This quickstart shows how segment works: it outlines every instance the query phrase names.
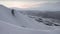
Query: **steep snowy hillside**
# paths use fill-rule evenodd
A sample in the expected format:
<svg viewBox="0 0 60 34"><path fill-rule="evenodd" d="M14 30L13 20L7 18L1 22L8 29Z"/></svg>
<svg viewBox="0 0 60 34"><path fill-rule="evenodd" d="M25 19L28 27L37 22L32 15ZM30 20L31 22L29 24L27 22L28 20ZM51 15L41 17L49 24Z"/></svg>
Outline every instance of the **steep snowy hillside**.
<svg viewBox="0 0 60 34"><path fill-rule="evenodd" d="M13 23L14 22L13 17L12 19L11 9L8 8L2 5L0 5L0 20L2 20L8 22L12 22ZM13 20L13 21L12 21L12 20Z"/></svg>
<svg viewBox="0 0 60 34"><path fill-rule="evenodd" d="M11 9L10 9L2 5L0 5L0 34L50 34L52 30L52 34L57 31L53 31L55 30L58 29L52 26L51 27L43 24L42 22L40 23L38 22L34 19L30 18L26 15L22 14L18 11L14 10L14 16L13 16L11 11L13 10ZM57 33L59 33L58 31Z"/></svg>

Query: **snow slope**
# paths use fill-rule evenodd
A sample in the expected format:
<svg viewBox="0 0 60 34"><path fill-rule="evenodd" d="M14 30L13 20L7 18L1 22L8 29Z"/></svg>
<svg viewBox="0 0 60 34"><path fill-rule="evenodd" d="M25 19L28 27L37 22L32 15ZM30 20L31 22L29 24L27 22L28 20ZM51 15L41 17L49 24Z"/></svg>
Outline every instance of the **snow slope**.
<svg viewBox="0 0 60 34"><path fill-rule="evenodd" d="M5 21L0 21L0 34L41 34L39 33L44 34L48 34L49 32L50 31L46 31L40 30L41 31L37 30L31 29L20 27L9 23L3 22Z"/></svg>
<svg viewBox="0 0 60 34"><path fill-rule="evenodd" d="M27 15L24 15L17 11L13 12L15 13L15 15L14 17L11 13L11 9L4 7L6 6L0 5L0 34L53 34L54 33L56 32L56 33L57 34L58 33L59 34L60 29L59 31L58 29L57 31L58 32L54 31L55 29L56 31L56 29L45 25L41 23L39 23L33 19L28 17ZM52 33L51 32L52 30Z"/></svg>

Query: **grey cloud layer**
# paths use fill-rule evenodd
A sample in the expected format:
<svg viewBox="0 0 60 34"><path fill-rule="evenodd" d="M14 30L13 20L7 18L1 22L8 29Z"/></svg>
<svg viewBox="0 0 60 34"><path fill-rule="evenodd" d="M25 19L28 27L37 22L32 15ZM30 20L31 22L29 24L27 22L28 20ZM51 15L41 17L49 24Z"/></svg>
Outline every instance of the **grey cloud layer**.
<svg viewBox="0 0 60 34"><path fill-rule="evenodd" d="M0 0L1 1L60 1L60 0Z"/></svg>
<svg viewBox="0 0 60 34"><path fill-rule="evenodd" d="M36 7L32 7L31 9L39 10L46 11L60 11L60 1L58 2L48 2L41 5L39 5Z"/></svg>

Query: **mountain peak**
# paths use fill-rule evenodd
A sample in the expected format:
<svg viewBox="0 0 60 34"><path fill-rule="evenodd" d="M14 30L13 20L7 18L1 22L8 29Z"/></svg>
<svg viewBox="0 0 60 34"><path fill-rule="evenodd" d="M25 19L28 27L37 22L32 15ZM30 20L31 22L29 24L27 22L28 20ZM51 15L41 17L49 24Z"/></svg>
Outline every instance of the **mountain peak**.
<svg viewBox="0 0 60 34"><path fill-rule="evenodd" d="M6 7L4 5L0 5L0 7Z"/></svg>
<svg viewBox="0 0 60 34"><path fill-rule="evenodd" d="M0 5L0 9L7 9L9 8L3 5Z"/></svg>

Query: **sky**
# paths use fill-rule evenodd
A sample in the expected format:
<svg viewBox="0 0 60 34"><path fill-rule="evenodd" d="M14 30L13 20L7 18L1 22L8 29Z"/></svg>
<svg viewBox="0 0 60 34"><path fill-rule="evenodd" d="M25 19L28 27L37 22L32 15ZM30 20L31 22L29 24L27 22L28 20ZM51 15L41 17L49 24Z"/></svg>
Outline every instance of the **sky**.
<svg viewBox="0 0 60 34"><path fill-rule="evenodd" d="M0 0L0 4L4 5L8 7L12 7L25 8L32 8L39 7L47 3L53 4L54 3L60 2L60 0Z"/></svg>
<svg viewBox="0 0 60 34"><path fill-rule="evenodd" d="M40 2L32 1L0 1L0 4L2 4L8 7L14 7L25 8L35 7L39 4L42 4L46 2L47 1L38 1Z"/></svg>

